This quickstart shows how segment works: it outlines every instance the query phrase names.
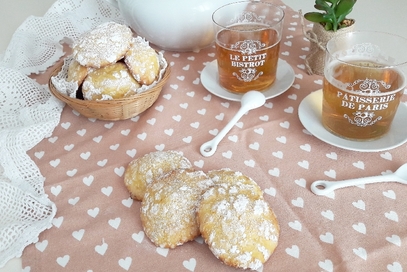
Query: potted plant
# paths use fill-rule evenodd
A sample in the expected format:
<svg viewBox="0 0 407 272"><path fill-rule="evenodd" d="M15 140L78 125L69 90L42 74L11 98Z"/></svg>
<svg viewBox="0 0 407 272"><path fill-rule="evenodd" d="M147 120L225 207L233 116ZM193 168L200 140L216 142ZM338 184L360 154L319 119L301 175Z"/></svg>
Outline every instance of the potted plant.
<svg viewBox="0 0 407 272"><path fill-rule="evenodd" d="M319 11L309 12L304 14L304 18L314 23L312 30L304 31L304 35L311 42L310 51L305 60L308 74L314 74L323 75L324 66L325 48L327 42L335 35L339 33L348 32L352 31L354 29L355 19L348 19L347 17L351 12L357 0L315 0L314 8Z"/></svg>

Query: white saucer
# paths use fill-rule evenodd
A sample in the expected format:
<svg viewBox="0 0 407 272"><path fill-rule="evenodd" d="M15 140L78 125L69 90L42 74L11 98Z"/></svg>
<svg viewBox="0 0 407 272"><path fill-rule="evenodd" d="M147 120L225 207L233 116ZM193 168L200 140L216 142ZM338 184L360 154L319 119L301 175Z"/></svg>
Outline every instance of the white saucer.
<svg viewBox="0 0 407 272"><path fill-rule="evenodd" d="M371 141L353 141L341 138L333 134L324 128L321 122L322 102L322 90L313 92L303 99L299 106L298 112L300 121L307 130L317 138L325 142L334 146L349 150L364 152L377 152L387 150L398 147L407 141L407 127L405 123L407 116L407 105L403 103L400 103L390 130L386 135L379 139Z"/></svg>
<svg viewBox="0 0 407 272"><path fill-rule="evenodd" d="M206 65L201 74L201 81L203 86L211 93L217 96L228 100L235 101L240 101L243 94L236 94L229 92L225 89L219 85L218 78L218 72L217 61L215 60L210 63ZM268 89L262 92L267 99L275 97L283 93L290 88L294 81L295 77L294 71L290 65L286 61L279 59L278 64L277 70L276 79L272 86Z"/></svg>

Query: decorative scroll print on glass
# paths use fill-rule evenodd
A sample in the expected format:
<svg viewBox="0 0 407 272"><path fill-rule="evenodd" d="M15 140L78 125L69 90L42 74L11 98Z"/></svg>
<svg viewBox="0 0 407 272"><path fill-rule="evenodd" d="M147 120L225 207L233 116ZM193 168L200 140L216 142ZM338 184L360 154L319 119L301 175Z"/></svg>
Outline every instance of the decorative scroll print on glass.
<svg viewBox="0 0 407 272"><path fill-rule="evenodd" d="M240 52L242 56L242 62L234 62L237 68L239 66L237 65L244 66L239 70L240 74L234 72L233 75L241 81L248 82L258 79L263 73L263 71L257 72L257 67L264 65L266 59L267 53L260 54L256 55L256 53L266 47L266 44L259 41L249 40L245 40L243 41L239 41L232 45L231 48Z"/></svg>

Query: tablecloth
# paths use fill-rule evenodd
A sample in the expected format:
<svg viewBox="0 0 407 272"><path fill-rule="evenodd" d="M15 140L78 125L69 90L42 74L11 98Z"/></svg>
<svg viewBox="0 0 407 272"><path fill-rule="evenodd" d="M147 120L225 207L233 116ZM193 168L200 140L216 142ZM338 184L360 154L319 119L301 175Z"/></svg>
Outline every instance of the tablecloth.
<svg viewBox="0 0 407 272"><path fill-rule="evenodd" d="M158 99L152 107L138 116L124 121L102 121L84 117L67 106L63 110L59 124L50 136L31 149L28 154L37 165L45 179L44 188L50 199L58 208L52 228L41 233L38 242L27 247L22 255L24 271L236 271L215 258L201 238L173 249L165 249L154 246L145 235L140 220L140 203L131 199L123 183L124 170L130 161L147 153L159 150L179 150L190 160L196 169L206 171L222 168L231 168L253 178L264 191L266 200L276 213L281 229L279 244L275 252L260 271L402 271L406 269L407 219L405 212L407 200L403 195L406 191L405 185L394 183L366 185L339 190L326 196L316 196L310 190L310 184L317 179L336 180L391 172L406 161L407 144L388 151L367 153L347 150L332 146L319 140L304 128L298 118L298 104L310 93L322 87L322 77L305 73L304 59L309 50L309 42L304 38L299 14L279 1L274 2L284 7L286 14L279 58L288 62L295 72L294 84L280 96L267 100L265 105L244 115L220 144L215 155L206 158L199 154L199 146L216 135L234 115L240 106L239 102L228 101L209 93L200 83L200 74L206 65L215 59L215 50L213 46L199 51L182 53L163 52L173 70L171 76ZM47 82L49 73L38 76L38 81Z"/></svg>

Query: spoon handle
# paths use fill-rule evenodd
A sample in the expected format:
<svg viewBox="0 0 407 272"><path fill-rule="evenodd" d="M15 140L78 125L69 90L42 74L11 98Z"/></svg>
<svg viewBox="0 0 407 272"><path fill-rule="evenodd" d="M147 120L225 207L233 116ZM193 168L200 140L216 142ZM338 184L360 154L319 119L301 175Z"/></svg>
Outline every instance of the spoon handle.
<svg viewBox="0 0 407 272"><path fill-rule="evenodd" d="M200 148L200 152L204 157L208 157L213 155L216 151L217 147L220 142L224 137L244 114L249 111L244 107L242 106L234 116L222 130L211 140L202 144Z"/></svg>
<svg viewBox="0 0 407 272"><path fill-rule="evenodd" d="M333 191L337 189L353 186L382 182L399 182L399 177L394 174L389 174L385 175L375 176L351 179L339 181L334 181L318 180L313 182L310 187L312 192L317 195L326 195Z"/></svg>

